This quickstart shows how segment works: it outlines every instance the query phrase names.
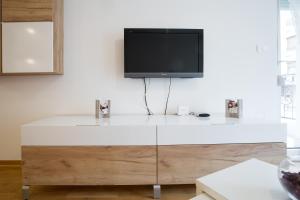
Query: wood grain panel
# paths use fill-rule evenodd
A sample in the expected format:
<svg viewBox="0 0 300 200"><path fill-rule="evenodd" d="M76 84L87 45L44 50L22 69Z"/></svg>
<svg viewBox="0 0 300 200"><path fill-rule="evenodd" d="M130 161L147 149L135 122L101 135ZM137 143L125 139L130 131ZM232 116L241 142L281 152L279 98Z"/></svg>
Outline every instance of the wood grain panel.
<svg viewBox="0 0 300 200"><path fill-rule="evenodd" d="M64 73L58 72L30 72L26 73L0 73L0 76L39 76L54 75L61 75Z"/></svg>
<svg viewBox="0 0 300 200"><path fill-rule="evenodd" d="M22 156L23 164L22 168L23 172L23 181L25 185L131 185L156 184L156 146L122 146L92 147L88 147L22 147Z"/></svg>
<svg viewBox="0 0 300 200"><path fill-rule="evenodd" d="M2 17L4 22L25 22L46 21L53 21L53 0L2 0Z"/></svg>
<svg viewBox="0 0 300 200"><path fill-rule="evenodd" d="M30 187L30 200L153 200L153 191L152 186L143 186L90 186L86 187L78 186L38 186ZM21 166L0 166L0 200L21 200L21 190L22 186L21 177ZM186 200L190 199L195 196L195 185L174 185L170 186L163 186L162 200Z"/></svg>
<svg viewBox="0 0 300 200"><path fill-rule="evenodd" d="M54 31L54 45L53 54L54 58L53 63L53 67L54 73L59 74L63 74L64 72L63 61L64 53L64 14L63 16L64 10L64 1L62 0L53 0L53 7L54 7L53 11Z"/></svg>
<svg viewBox="0 0 300 200"><path fill-rule="evenodd" d="M21 164L21 160L0 160L0 166L13 165L20 166Z"/></svg>
<svg viewBox="0 0 300 200"><path fill-rule="evenodd" d="M255 158L278 165L277 164L286 156L286 146L282 143L265 143L261 144L229 144L207 145L190 145L158 146L158 184L190 184L195 183L196 178L203 176L228 167L251 158Z"/></svg>

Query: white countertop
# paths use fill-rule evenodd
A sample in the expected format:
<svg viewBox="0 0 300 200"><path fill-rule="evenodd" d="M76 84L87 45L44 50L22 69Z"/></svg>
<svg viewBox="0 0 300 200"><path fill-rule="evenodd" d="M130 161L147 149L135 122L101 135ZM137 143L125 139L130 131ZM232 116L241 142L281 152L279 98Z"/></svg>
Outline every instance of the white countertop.
<svg viewBox="0 0 300 200"><path fill-rule="evenodd" d="M77 145L146 145L165 145L188 144L217 144L240 143L286 142L286 126L280 123L269 121L226 118L222 115L215 114L208 118L201 118L193 116L161 115L155 115L151 116L145 115L113 115L109 118L96 120L94 116L85 115L57 116L51 117L25 124L21 128L21 145L28 145L68 146Z"/></svg>
<svg viewBox="0 0 300 200"><path fill-rule="evenodd" d="M189 116L167 115L150 115L152 116L144 115L113 115L109 118L102 118L98 120L93 116L89 115L74 115L56 116L43 119L22 125L25 126L107 126L140 125L160 126L167 125L215 125L254 124L278 124L278 122L262 120L249 119L245 119L227 118L220 114L215 114L210 117L206 118L202 118L190 115Z"/></svg>

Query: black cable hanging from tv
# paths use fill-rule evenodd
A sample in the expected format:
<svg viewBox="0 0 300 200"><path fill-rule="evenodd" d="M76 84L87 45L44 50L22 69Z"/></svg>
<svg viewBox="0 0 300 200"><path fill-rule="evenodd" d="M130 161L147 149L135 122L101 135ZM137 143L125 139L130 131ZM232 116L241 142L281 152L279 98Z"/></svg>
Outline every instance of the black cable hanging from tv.
<svg viewBox="0 0 300 200"><path fill-rule="evenodd" d="M143 79L144 85L144 97L145 105L147 110L147 114L149 115L153 115L153 113L150 109L148 105L147 94L147 87L146 78ZM167 112L168 106L171 90L172 83L172 79L170 76L169 80L168 93L165 105L164 115L167 115Z"/></svg>
<svg viewBox="0 0 300 200"><path fill-rule="evenodd" d="M143 81L144 79L144 99L147 111L148 115L153 115L153 113L150 109L148 105L147 98L147 89L146 78L144 77Z"/></svg>
<svg viewBox="0 0 300 200"><path fill-rule="evenodd" d="M169 80L168 95L166 101L164 115L168 114L167 113L168 105L170 94L172 82L172 78L170 76Z"/></svg>

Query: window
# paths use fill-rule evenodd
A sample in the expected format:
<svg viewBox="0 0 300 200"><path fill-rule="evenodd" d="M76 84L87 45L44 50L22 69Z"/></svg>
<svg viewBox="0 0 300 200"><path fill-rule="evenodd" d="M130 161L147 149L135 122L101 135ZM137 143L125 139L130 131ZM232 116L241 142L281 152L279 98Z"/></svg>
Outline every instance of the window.
<svg viewBox="0 0 300 200"><path fill-rule="evenodd" d="M288 0L280 0L280 48L281 46L280 53L280 61L279 59L280 64L282 85L281 90L281 118L295 119L296 115L295 111L296 111L295 103L296 89L296 46L297 42L296 37L296 29L294 21L292 12L288 8Z"/></svg>

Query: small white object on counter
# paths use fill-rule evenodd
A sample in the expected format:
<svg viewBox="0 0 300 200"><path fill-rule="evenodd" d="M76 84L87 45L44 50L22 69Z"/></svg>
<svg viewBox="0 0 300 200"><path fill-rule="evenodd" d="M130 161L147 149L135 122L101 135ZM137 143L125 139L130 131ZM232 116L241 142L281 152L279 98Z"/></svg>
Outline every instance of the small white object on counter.
<svg viewBox="0 0 300 200"><path fill-rule="evenodd" d="M187 106L178 106L177 113L177 115L182 116L190 115L189 114L189 107Z"/></svg>

